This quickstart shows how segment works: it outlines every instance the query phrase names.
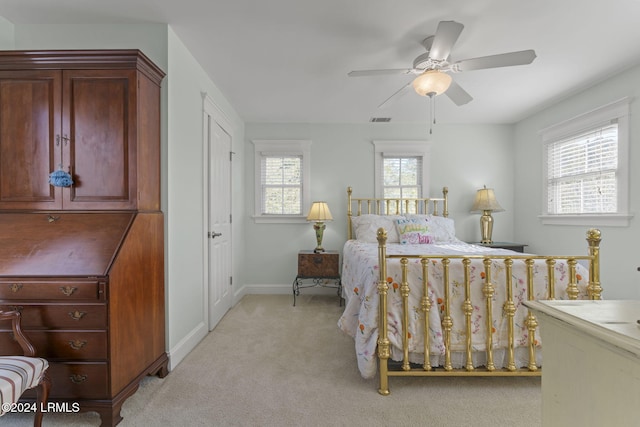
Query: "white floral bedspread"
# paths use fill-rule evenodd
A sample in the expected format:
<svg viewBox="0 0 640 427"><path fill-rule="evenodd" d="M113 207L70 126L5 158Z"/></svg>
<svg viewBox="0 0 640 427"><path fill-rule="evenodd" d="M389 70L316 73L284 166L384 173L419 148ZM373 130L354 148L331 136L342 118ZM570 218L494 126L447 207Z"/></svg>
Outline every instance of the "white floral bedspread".
<svg viewBox="0 0 640 427"><path fill-rule="evenodd" d="M358 366L362 376L366 378L374 377L377 368L376 351L378 335L378 317L379 297L376 290L379 276L377 243L368 243L352 240L345 244L343 252L342 280L343 292L346 302L345 309L338 323L341 330L354 338ZM474 353L474 364L481 365L485 362L486 336L486 313L485 300L481 290L485 273L482 259L472 259L470 281L474 311L472 315L472 349L481 353ZM460 352L458 360L454 365L464 366L463 353L466 346L466 333L465 318L461 309L464 298L464 271L460 260L452 259L450 266L450 312L453 322L451 338L451 350ZM423 314L420 308L422 269L419 259L411 259L408 280L411 290L409 298L410 316L409 326L410 342L410 361L421 364L423 360ZM429 268L429 296L432 306L430 313L430 330L431 364L438 367L441 363L444 350L440 318L444 293L442 283L443 268L441 263L433 261ZM493 261L491 269L491 280L495 287L493 303L493 346L496 350L496 368L504 367L501 357L508 342L507 318L502 315L503 304L506 298L504 261L499 259ZM517 356L516 365L520 367L528 365L526 347L528 340L528 331L524 323L527 310L521 303L527 299L526 268L524 262L516 260L513 265L513 299L517 310L514 319L515 340ZM402 360L402 337L401 322L402 302L399 290L401 279L399 260L395 259L388 262L387 272L389 288L388 315L388 331L392 349L391 356L393 360ZM489 249L460 241L456 243L415 245L387 244L387 255L398 254L445 255L490 254L494 255L521 254L499 249ZM535 299L547 299L547 266L544 260L536 260L534 267L534 287ZM558 260L555 266L555 299L567 299L566 288L568 282L569 270L566 262ZM578 263L577 270L579 298L586 298L588 270Z"/></svg>

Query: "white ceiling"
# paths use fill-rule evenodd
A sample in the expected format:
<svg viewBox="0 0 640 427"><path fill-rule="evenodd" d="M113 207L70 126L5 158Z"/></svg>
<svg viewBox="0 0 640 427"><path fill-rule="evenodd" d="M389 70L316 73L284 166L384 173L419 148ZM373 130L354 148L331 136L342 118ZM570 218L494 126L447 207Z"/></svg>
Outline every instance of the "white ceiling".
<svg viewBox="0 0 640 427"><path fill-rule="evenodd" d="M530 1L498 0L121 0L0 0L0 15L14 23L43 24L160 22L168 24L210 75L212 79L246 122L366 122L372 117L391 117L393 122L426 122L429 112L427 99L411 92L387 107L378 110L379 104L410 80L412 76L347 77L350 70L386 68L410 68L415 57L425 51L419 41L434 33L440 20L454 20L466 25L451 54L452 61L533 48L538 56L531 65L466 72L454 75L454 79L475 98L471 103L457 108L446 96L436 97L438 123L512 123L560 99L640 62L640 0L546 0Z"/></svg>

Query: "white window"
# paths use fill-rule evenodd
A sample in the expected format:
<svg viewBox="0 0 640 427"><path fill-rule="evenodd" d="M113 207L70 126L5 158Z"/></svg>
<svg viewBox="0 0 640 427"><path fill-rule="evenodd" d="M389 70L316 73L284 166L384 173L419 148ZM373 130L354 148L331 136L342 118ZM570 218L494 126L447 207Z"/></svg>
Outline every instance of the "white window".
<svg viewBox="0 0 640 427"><path fill-rule="evenodd" d="M377 197L392 198L417 198L428 197L429 187L428 172L430 145L429 141L373 141L375 148L375 191Z"/></svg>
<svg viewBox="0 0 640 427"><path fill-rule="evenodd" d="M309 207L310 146L312 141L300 140L254 140L255 168L255 222L304 222L306 211Z"/></svg>
<svg viewBox="0 0 640 427"><path fill-rule="evenodd" d="M544 193L542 222L546 224L587 225L628 225L628 157L628 100L624 99L546 129L543 131L544 183Z"/></svg>
<svg viewBox="0 0 640 427"><path fill-rule="evenodd" d="M421 197L422 191L422 157L410 155L389 155L382 155L382 189L384 198L417 198Z"/></svg>

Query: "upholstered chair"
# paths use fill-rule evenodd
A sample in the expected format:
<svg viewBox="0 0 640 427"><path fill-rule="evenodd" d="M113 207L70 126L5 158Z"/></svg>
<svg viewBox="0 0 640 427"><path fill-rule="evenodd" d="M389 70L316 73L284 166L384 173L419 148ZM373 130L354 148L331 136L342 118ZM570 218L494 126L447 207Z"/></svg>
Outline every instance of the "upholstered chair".
<svg viewBox="0 0 640 427"><path fill-rule="evenodd" d="M11 410L13 404L17 402L25 391L32 388L36 388L36 402L30 408L35 409L34 426L41 426L43 414L42 410L47 403L51 383L47 373L48 365L47 360L35 356L35 350L24 334L21 328L21 315L19 311L0 311L0 321L11 320L13 336L23 350L23 355L0 356L0 417Z"/></svg>

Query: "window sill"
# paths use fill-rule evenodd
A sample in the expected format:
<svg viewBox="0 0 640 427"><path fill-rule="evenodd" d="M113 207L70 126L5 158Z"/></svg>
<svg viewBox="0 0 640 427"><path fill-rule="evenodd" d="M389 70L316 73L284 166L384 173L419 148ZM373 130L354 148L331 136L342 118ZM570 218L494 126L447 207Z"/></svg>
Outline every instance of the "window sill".
<svg viewBox="0 0 640 427"><path fill-rule="evenodd" d="M629 226L630 219L633 218L634 214L585 214L581 215L541 215L538 217L544 225L564 225L587 226L604 226L625 227Z"/></svg>
<svg viewBox="0 0 640 427"><path fill-rule="evenodd" d="M307 223L306 216L290 215L254 215L253 218L255 223L260 224L258 223L284 224Z"/></svg>

